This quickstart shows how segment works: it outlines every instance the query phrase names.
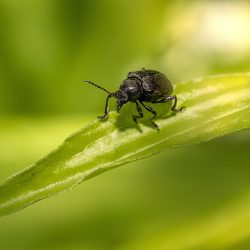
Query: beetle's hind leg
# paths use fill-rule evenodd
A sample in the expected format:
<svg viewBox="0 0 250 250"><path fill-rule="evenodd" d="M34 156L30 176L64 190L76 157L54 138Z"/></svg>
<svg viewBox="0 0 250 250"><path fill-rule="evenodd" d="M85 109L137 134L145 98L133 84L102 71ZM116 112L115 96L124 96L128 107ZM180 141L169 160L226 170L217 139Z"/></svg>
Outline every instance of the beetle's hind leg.
<svg viewBox="0 0 250 250"><path fill-rule="evenodd" d="M154 100L153 103L166 103L170 101L174 100L174 103L171 109L172 111L177 112L183 112L185 108L186 107L182 107L178 109L176 108L177 104L177 96L175 95L171 96L168 96L164 97L161 99Z"/></svg>
<svg viewBox="0 0 250 250"><path fill-rule="evenodd" d="M139 116L137 115L138 116L134 115L132 117L134 122L137 124L137 119L142 118L143 118L143 112L138 102L134 102L136 103L136 106Z"/></svg>
<svg viewBox="0 0 250 250"><path fill-rule="evenodd" d="M159 130L159 128L157 124L153 121L157 115L157 112L150 107L145 104L142 102L140 102L144 108L153 114L153 118L152 116L151 121L154 127L158 130Z"/></svg>
<svg viewBox="0 0 250 250"><path fill-rule="evenodd" d="M174 99L174 103L171 109L172 111L177 112L183 112L185 108L186 107L182 107L178 109L176 108L177 104L177 96L175 95L173 96L169 96L172 97Z"/></svg>

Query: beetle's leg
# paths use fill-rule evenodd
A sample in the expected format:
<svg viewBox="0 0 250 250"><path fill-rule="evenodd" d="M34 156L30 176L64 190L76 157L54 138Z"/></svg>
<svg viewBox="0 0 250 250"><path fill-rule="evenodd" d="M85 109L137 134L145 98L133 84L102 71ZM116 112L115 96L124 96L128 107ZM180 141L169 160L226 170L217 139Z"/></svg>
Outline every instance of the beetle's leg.
<svg viewBox="0 0 250 250"><path fill-rule="evenodd" d="M177 104L177 96L175 95L171 96L167 96L161 99L155 100L154 99L153 103L166 103L172 100L174 100L174 103L171 109L172 111L177 112L181 112L183 111L185 107L182 107L179 109L176 108Z"/></svg>
<svg viewBox="0 0 250 250"><path fill-rule="evenodd" d="M172 111L179 112L183 112L184 111L184 107L182 107L178 109L176 108L177 104L177 96L175 95L173 96L172 96L174 100L174 103L171 109Z"/></svg>
<svg viewBox="0 0 250 250"><path fill-rule="evenodd" d="M143 112L138 102L136 102L136 106L139 116L137 116L133 115L132 117L135 123L137 124L137 119L139 118L143 118Z"/></svg>
<svg viewBox="0 0 250 250"><path fill-rule="evenodd" d="M157 124L152 120L155 119L156 115L157 117L157 112L150 107L145 104L142 102L140 102L144 108L150 112L154 115L151 119L153 125L158 131L159 129L159 128Z"/></svg>
<svg viewBox="0 0 250 250"><path fill-rule="evenodd" d="M109 98L113 96L113 93L110 93L107 97L105 106L104 115L98 116L99 119L103 119L107 116L108 112L108 106Z"/></svg>

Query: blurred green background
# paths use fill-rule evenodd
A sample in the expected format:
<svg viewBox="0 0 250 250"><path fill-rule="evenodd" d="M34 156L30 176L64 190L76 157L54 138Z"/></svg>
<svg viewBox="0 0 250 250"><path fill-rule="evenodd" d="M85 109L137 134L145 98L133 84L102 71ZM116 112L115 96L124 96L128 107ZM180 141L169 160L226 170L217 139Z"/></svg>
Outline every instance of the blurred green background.
<svg viewBox="0 0 250 250"><path fill-rule="evenodd" d="M97 82L111 91L116 90L128 71L139 69L143 67L163 71L175 82L187 80L199 76L250 71L250 1L221 1L105 0L101 1L77 0L0 0L0 182L4 181L8 176L31 164L61 143L65 137L93 120L102 113L105 100L105 94L81 81L87 79ZM40 202L17 213L0 219L0 249L82 249L86 250L131 249L153 250L198 249L206 250L219 249L231 250L250 249L250 180L249 157L250 135L247 131L201 145L166 152L160 155L113 170L87 181L69 193Z"/></svg>

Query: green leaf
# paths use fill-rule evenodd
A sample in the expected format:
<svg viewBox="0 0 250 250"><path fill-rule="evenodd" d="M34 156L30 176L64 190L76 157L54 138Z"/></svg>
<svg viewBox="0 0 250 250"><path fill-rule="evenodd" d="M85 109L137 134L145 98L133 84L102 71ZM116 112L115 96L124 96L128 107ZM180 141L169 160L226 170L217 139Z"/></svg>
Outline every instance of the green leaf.
<svg viewBox="0 0 250 250"><path fill-rule="evenodd" d="M32 166L19 173L15 174L0 186L0 216L6 215L19 210L37 201L68 190L81 182L109 169L159 153L165 149L200 143L230 133L250 128L250 74L236 74L211 77L177 84L175 93L178 97L178 106L186 106L186 112L164 116L169 105L165 104L153 105L160 114L156 122L160 128L159 133L153 128L148 115L136 127L130 116L136 112L132 104L126 105L119 115L115 112L111 112L108 119L101 121L97 120L85 128L68 138L60 147Z"/></svg>

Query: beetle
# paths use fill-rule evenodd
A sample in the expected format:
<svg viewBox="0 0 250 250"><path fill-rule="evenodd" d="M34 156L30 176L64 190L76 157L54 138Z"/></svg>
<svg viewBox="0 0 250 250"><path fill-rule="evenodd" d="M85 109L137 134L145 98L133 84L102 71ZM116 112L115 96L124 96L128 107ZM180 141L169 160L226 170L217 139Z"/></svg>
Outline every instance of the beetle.
<svg viewBox="0 0 250 250"><path fill-rule="evenodd" d="M145 103L166 103L173 100L174 102L171 110L175 112L182 112L184 109L184 107L177 109L177 95L172 95L173 89L172 83L165 74L155 70L148 70L144 69L137 71L129 72L126 79L122 82L119 89L115 92L109 92L104 88L90 81L86 80L84 81L108 93L105 106L104 114L97 118L104 119L108 115L109 99L112 97L116 98L117 113L119 112L123 105L128 102L132 102L136 104L138 115L133 115L132 118L137 125L137 119L143 118L143 112L141 107L142 105L145 109L153 114L153 116L151 119L153 126L157 129L159 129L156 123L153 121L157 115L156 111Z"/></svg>

